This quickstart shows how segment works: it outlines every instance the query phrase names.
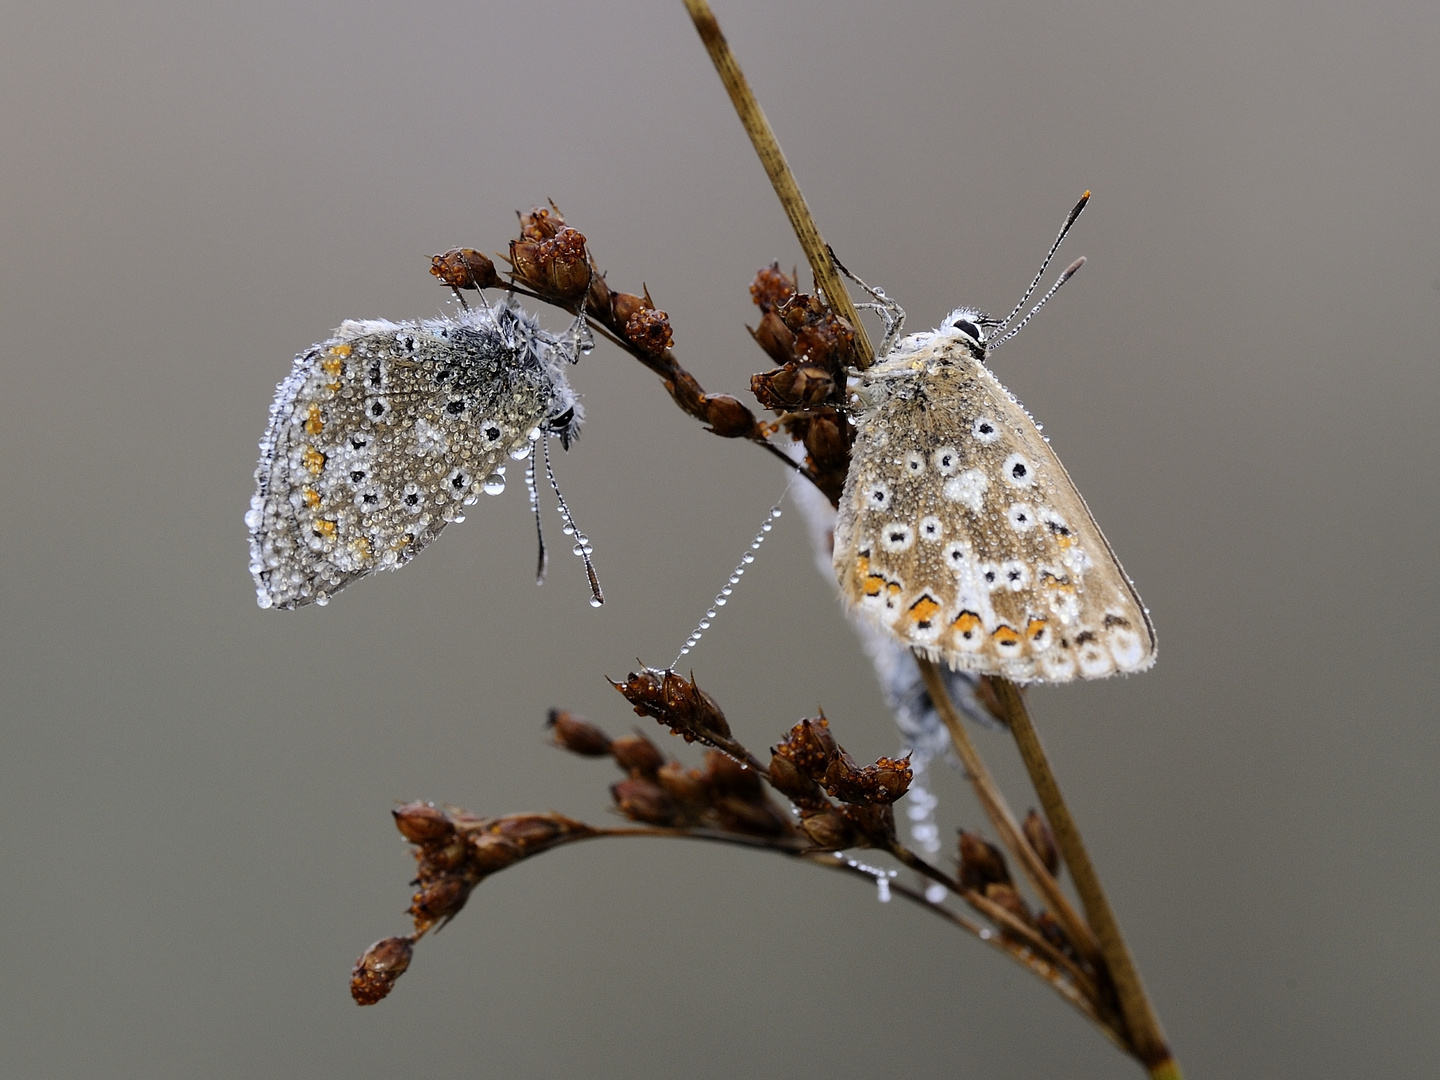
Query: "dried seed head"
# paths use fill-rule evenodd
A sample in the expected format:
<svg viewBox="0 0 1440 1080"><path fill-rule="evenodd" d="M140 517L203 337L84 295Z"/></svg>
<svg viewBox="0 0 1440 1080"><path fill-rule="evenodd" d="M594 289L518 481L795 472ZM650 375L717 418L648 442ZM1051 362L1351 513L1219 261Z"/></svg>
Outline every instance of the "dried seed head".
<svg viewBox="0 0 1440 1080"><path fill-rule="evenodd" d="M622 329L632 316L641 311L648 310L653 310L654 306L648 295L648 290L644 297L624 292L611 292L611 307L615 324Z"/></svg>
<svg viewBox="0 0 1440 1080"><path fill-rule="evenodd" d="M564 710L551 709L545 725L551 729L554 744L578 755L591 757L604 756L610 753L611 740L604 731L587 721Z"/></svg>
<svg viewBox="0 0 1440 1080"><path fill-rule="evenodd" d="M704 401L709 430L722 437L729 438L745 437L751 435L755 428L756 422L754 415L748 407L732 396L723 394L704 395Z"/></svg>
<svg viewBox="0 0 1440 1080"><path fill-rule="evenodd" d="M558 840L577 833L589 832L589 827L554 813L518 813L495 819L490 832L518 844L527 856L549 847Z"/></svg>
<svg viewBox="0 0 1440 1080"><path fill-rule="evenodd" d="M769 778L772 786L801 809L817 809L830 806L819 785L800 770L793 760L783 754L777 748L772 751L772 757L769 767Z"/></svg>
<svg viewBox="0 0 1440 1080"><path fill-rule="evenodd" d="M486 833L469 837L469 865L476 874L484 876L502 870L523 858L524 854L520 845L511 839L497 834Z"/></svg>
<svg viewBox="0 0 1440 1080"><path fill-rule="evenodd" d="M819 471L848 468L850 443L848 436L848 426L842 417L833 409L812 411L807 416L808 422L804 436L804 444L814 467Z"/></svg>
<svg viewBox="0 0 1440 1080"><path fill-rule="evenodd" d="M828 721L822 714L819 718L802 720L791 729L785 740L773 749L773 753L790 760L799 772L813 780L820 781L825 775L831 759L838 751L838 747L829 730Z"/></svg>
<svg viewBox="0 0 1440 1080"><path fill-rule="evenodd" d="M841 812L855 825L859 833L870 846L881 848L890 848L897 840L894 818L893 807L887 804L874 804L872 805L847 805L841 808Z"/></svg>
<svg viewBox="0 0 1440 1080"><path fill-rule="evenodd" d="M764 313L757 328L750 329L751 335L764 351L778 364L788 363L795 358L795 335L772 309Z"/></svg>
<svg viewBox="0 0 1440 1080"><path fill-rule="evenodd" d="M710 789L700 771L688 768L678 761L671 759L658 769L656 778L661 787L682 807L691 811L698 811L708 807L711 801Z"/></svg>
<svg viewBox="0 0 1440 1080"><path fill-rule="evenodd" d="M992 883L1011 884L1011 879L1004 856L1000 849L972 832L961 830L959 836L960 869L959 878L962 886L984 892L985 886Z"/></svg>
<svg viewBox="0 0 1440 1080"><path fill-rule="evenodd" d="M413 941L406 937L392 937L377 941L368 948L356 962L351 974L351 995L358 1005L374 1005L387 996L400 976L407 970L413 955Z"/></svg>
<svg viewBox="0 0 1440 1080"><path fill-rule="evenodd" d="M1059 854L1053 834L1046 820L1031 808L1022 826L1026 840L1053 877L1058 874L1060 866Z"/></svg>
<svg viewBox="0 0 1440 1080"><path fill-rule="evenodd" d="M545 240L554 236L565 227L565 222L561 213L551 200L548 208L534 206L529 213L520 216L521 238L532 240Z"/></svg>
<svg viewBox="0 0 1440 1080"><path fill-rule="evenodd" d="M409 912L413 917L417 932L425 930L440 920L449 920L462 909L473 887L472 883L458 876L445 875L423 883L413 896Z"/></svg>
<svg viewBox="0 0 1440 1080"><path fill-rule="evenodd" d="M784 274L777 261L758 271L750 287L753 302L764 312L768 314L782 305L797 293L797 280L795 276Z"/></svg>
<svg viewBox="0 0 1440 1080"><path fill-rule="evenodd" d="M611 792L618 809L628 818L650 824L664 826L673 824L677 815L677 807L670 795L656 783L642 778L631 777L612 785Z"/></svg>
<svg viewBox="0 0 1440 1080"><path fill-rule="evenodd" d="M590 288L590 264L583 234L566 226L549 239L510 241L510 259L514 279L545 298L566 302L576 300Z"/></svg>
<svg viewBox="0 0 1440 1080"><path fill-rule="evenodd" d="M413 802L402 805L392 811L397 828L409 842L420 845L438 844L454 835L455 826L448 816L429 802Z"/></svg>
<svg viewBox="0 0 1440 1080"><path fill-rule="evenodd" d="M637 733L616 738L611 745L611 752L617 764L632 775L653 778L665 761L664 756L654 744L643 735Z"/></svg>
<svg viewBox="0 0 1440 1080"><path fill-rule="evenodd" d="M718 794L735 796L750 801L763 800L765 796L761 778L757 772L723 753L715 750L706 751L704 763L704 775L712 790Z"/></svg>
<svg viewBox="0 0 1440 1080"><path fill-rule="evenodd" d="M751 389L762 406L777 410L798 410L809 409L822 403L834 393L836 383L827 370L817 365L793 362L774 370L753 375L751 379Z"/></svg>
<svg viewBox="0 0 1440 1080"><path fill-rule="evenodd" d="M431 274L437 277L441 284L454 289L475 290L496 287L502 283L493 263L486 255L473 249L465 248L453 248L443 253L432 256Z"/></svg>
<svg viewBox="0 0 1440 1080"><path fill-rule="evenodd" d="M844 814L834 809L829 809L805 816L801 820L801 828L816 846L833 851L839 851L854 845L856 832L854 823Z"/></svg>
<svg viewBox="0 0 1440 1080"><path fill-rule="evenodd" d="M797 292L780 305L776 309L786 326L792 330L797 332L807 325L814 323L824 318L828 310L819 296Z"/></svg>
<svg viewBox="0 0 1440 1080"><path fill-rule="evenodd" d="M453 833L447 841L425 846L418 855L420 861L419 874L422 879L458 870L470 860L470 846L465 837Z"/></svg>
<svg viewBox="0 0 1440 1080"><path fill-rule="evenodd" d="M913 775L907 760L881 757L874 766L858 767L848 753L841 749L831 758L823 780L826 789L833 796L850 804L890 804L900 798L907 790Z"/></svg>
<svg viewBox="0 0 1440 1080"><path fill-rule="evenodd" d="M709 742L717 737L729 740L730 730L722 711L712 697L689 680L673 671L645 668L629 674L625 683L612 682L616 689L630 701L637 714L653 717L690 742L697 741Z"/></svg>
<svg viewBox="0 0 1440 1080"><path fill-rule="evenodd" d="M627 318L624 324L622 333L626 340L635 347L651 355L659 355L674 344L673 333L666 313L649 307L636 311Z"/></svg>

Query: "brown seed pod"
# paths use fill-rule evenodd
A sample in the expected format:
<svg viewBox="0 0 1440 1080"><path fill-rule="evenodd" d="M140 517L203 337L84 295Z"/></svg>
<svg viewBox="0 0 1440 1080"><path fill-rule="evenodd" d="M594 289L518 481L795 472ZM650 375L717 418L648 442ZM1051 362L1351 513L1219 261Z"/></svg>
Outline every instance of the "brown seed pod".
<svg viewBox="0 0 1440 1080"><path fill-rule="evenodd" d="M496 287L502 284L493 262L483 253L467 248L453 248L443 253L432 256L431 274L437 277L441 284L454 289L473 290Z"/></svg>
<svg viewBox="0 0 1440 1080"><path fill-rule="evenodd" d="M959 878L962 886L982 892L988 884L995 883L1011 884L1012 880L1003 854L999 848L972 832L961 830L959 834L959 847L960 861Z"/></svg>
<svg viewBox="0 0 1440 1080"><path fill-rule="evenodd" d="M550 727L555 745L578 755L591 757L604 756L610 753L611 740L605 732L593 724L564 710L550 709L545 726Z"/></svg>
<svg viewBox="0 0 1440 1080"><path fill-rule="evenodd" d="M448 816L429 802L411 802L403 805L391 811L397 828L409 842L422 845L440 843L454 834L455 826Z"/></svg>
<svg viewBox="0 0 1440 1080"><path fill-rule="evenodd" d="M357 960L352 971L350 988L353 1000L360 1005L375 1004L387 996L400 976L407 970L413 955L413 941L407 937L391 937L374 942Z"/></svg>

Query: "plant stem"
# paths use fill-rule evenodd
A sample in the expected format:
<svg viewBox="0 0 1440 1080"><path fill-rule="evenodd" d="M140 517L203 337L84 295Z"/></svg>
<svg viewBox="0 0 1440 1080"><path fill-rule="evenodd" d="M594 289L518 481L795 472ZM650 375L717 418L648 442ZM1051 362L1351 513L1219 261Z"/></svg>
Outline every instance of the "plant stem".
<svg viewBox="0 0 1440 1080"><path fill-rule="evenodd" d="M1090 927L1075 909L1030 845L970 739L959 714L946 689L943 678L933 662L917 654L916 660L928 692L950 734L953 743L980 802L1002 842L1020 863L1023 871L1044 901L1058 919L1083 959L1097 969L1102 966L1102 956L1098 942Z"/></svg>
<svg viewBox="0 0 1440 1080"><path fill-rule="evenodd" d="M1182 1074L1169 1049L1157 1017L1070 811L1066 805L1018 687L1008 680L996 678L993 682L997 697L1005 711L1018 748L1041 803L1105 959L1136 1055L1157 1080L1181 1080Z"/></svg>
<svg viewBox="0 0 1440 1080"><path fill-rule="evenodd" d="M858 368L865 369L873 360L873 350L855 308L766 117L733 55L706 0L684 0L685 5L761 161L813 272L831 307L854 327Z"/></svg>

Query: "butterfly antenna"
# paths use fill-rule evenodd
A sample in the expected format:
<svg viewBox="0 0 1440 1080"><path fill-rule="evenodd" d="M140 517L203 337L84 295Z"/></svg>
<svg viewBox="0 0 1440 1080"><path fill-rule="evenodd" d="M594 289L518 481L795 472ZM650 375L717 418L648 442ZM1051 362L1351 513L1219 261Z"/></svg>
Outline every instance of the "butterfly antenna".
<svg viewBox="0 0 1440 1080"><path fill-rule="evenodd" d="M528 459L525 474L525 480L529 500L535 520L538 545L537 585L543 584L548 566L548 553L544 539L536 477L535 456L533 452Z"/></svg>
<svg viewBox="0 0 1440 1080"><path fill-rule="evenodd" d="M548 433L542 440L546 475L557 497L559 511L565 523L563 531L566 535L573 535L575 540L574 553L582 559L592 593L591 607L600 607L604 602L604 597L590 556L593 551L588 539L576 526L567 504L559 490L553 470L549 449L549 438Z"/></svg>
<svg viewBox="0 0 1440 1080"><path fill-rule="evenodd" d="M771 508L763 524L745 554L728 579L727 583L715 597L710 607L685 642L670 668L674 669L683 657L690 653L717 616L717 609L725 605L746 569L755 559L756 553L774 527L774 522L782 516L782 505L790 487L788 482L780 498Z"/></svg>
<svg viewBox="0 0 1440 1080"><path fill-rule="evenodd" d="M1031 284L1017 304L1005 319L994 325L997 333L1003 330L1020 311L1038 286L1045 271L1068 232L1083 211L1092 194L1087 190L1069 214L1058 235Z"/></svg>
<svg viewBox="0 0 1440 1080"><path fill-rule="evenodd" d="M1025 317L1019 323L1009 330L998 341L988 344L988 350L992 351L1012 338L1025 326L1044 305L1086 262L1085 257L1080 257L1065 269L1051 288Z"/></svg>

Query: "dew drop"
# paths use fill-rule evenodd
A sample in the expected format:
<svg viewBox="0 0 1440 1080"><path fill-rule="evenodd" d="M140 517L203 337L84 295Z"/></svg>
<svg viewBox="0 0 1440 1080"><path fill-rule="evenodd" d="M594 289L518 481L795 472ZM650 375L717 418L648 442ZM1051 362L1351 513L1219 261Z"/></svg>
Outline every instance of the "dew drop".
<svg viewBox="0 0 1440 1080"><path fill-rule="evenodd" d="M891 899L890 883L888 878L881 877L876 880L878 899L880 903L888 903Z"/></svg>
<svg viewBox="0 0 1440 1080"><path fill-rule="evenodd" d="M508 455L515 460L523 460L529 457L533 446L528 442L522 442L511 448Z"/></svg>
<svg viewBox="0 0 1440 1080"><path fill-rule="evenodd" d="M928 884L925 890L925 898L932 903L938 903L945 899L946 894L946 890L944 886L933 882Z"/></svg>
<svg viewBox="0 0 1440 1080"><path fill-rule="evenodd" d="M753 563L755 560L755 554L747 552L743 557L742 561L747 564Z"/></svg>
<svg viewBox="0 0 1440 1080"><path fill-rule="evenodd" d="M597 598L592 597L590 601L590 605L593 608L597 608L602 607L603 601Z"/></svg>
<svg viewBox="0 0 1440 1080"><path fill-rule="evenodd" d="M252 509L245 514L245 524L252 529L258 528L263 523L263 514L261 510L257 509Z"/></svg>
<svg viewBox="0 0 1440 1080"><path fill-rule="evenodd" d="M503 476L498 473L493 473L486 477L482 484L482 489L485 494L490 495L500 495L505 489L505 481Z"/></svg>

